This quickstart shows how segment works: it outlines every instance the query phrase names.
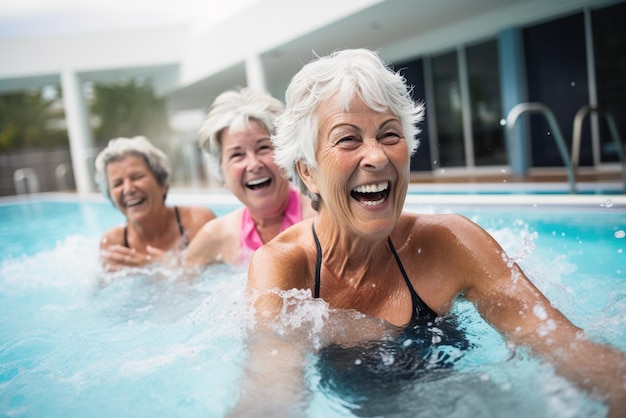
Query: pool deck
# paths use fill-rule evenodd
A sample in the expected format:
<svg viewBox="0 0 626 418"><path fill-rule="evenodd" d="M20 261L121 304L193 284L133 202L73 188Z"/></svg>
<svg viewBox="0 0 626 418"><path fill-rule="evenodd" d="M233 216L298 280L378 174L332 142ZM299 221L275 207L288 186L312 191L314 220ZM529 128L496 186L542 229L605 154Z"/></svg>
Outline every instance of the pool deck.
<svg viewBox="0 0 626 418"><path fill-rule="evenodd" d="M621 171L602 172L581 170L577 176L576 193L571 193L567 175L563 170L534 169L531 174L522 178L517 178L503 171L496 174L492 171L488 173L475 172L475 174L455 173L451 170L437 173L411 173L411 179L406 200L407 205L448 207L503 206L559 208L611 209L615 211L626 211L626 196ZM167 201L171 204L198 204L210 206L233 206L241 204L233 195L222 187L202 185L198 187L172 185ZM106 201L100 193L91 193L80 196L73 192L47 192L37 194L0 197L0 204L7 204L30 200L34 198L76 201L77 197L85 201Z"/></svg>
<svg viewBox="0 0 626 418"><path fill-rule="evenodd" d="M570 209L623 211L626 215L626 194L620 194L615 184L607 184L598 190L584 184L579 185L580 194L569 194L567 185L561 183L519 184L483 183L478 184L458 183L447 183L445 184L411 184L406 199L406 204L413 207L434 207L454 209L461 207L510 207L566 210ZM240 205L239 201L227 190L219 188L210 189L172 188L168 196L168 203L182 205L205 205L211 207L230 207ZM38 200L105 202L106 200L101 194L93 193L84 195L68 192L49 192L36 194L4 197L0 197L0 204L10 204Z"/></svg>

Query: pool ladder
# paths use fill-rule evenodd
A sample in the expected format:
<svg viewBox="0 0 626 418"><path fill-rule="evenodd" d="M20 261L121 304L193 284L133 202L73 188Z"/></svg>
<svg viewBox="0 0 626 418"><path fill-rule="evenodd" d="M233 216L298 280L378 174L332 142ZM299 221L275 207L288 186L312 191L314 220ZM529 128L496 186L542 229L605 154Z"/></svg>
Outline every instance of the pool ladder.
<svg viewBox="0 0 626 418"><path fill-rule="evenodd" d="M509 112L506 119L506 124L511 138L515 133L514 128L519 117L526 113L539 113L544 115L549 125L558 149L567 169L569 186L570 193L576 193L576 172L578 167L582 127L582 123L586 115L591 112L598 112L606 117L611 135L616 145L617 150L622 166L622 174L625 192L626 190L626 160L615 122L610 114L599 110L598 108L587 106L583 106L577 113L574 119L573 135L571 157L568 151L559 126L553 113L548 106L542 103L532 102L516 104Z"/></svg>
<svg viewBox="0 0 626 418"><path fill-rule="evenodd" d="M622 167L622 178L624 186L624 190L626 193L626 159L622 145L621 139L618 132L617 126L611 114L596 107L585 105L579 109L574 118L572 146L572 165L575 173L578 167L580 150L580 145L582 133L582 125L586 115L592 113L596 113L600 116L604 116L612 139L616 147L616 151L619 157Z"/></svg>
<svg viewBox="0 0 626 418"><path fill-rule="evenodd" d="M17 194L35 193L39 193L39 182L38 177L35 171L31 168L21 168L16 170L13 174L14 184Z"/></svg>

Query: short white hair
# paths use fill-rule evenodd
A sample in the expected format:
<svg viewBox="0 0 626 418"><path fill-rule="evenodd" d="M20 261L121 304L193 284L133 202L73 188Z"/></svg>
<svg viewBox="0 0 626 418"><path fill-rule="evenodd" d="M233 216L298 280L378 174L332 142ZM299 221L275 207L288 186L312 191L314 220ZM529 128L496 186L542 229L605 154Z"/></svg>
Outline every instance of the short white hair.
<svg viewBox="0 0 626 418"><path fill-rule="evenodd" d="M349 49L335 52L325 57L319 57L304 66L293 78L286 91L286 110L276 120L276 133L272 138L275 148L275 162L301 191L312 199L315 206L319 198L310 192L297 173L296 162L301 161L311 168L317 167L316 155L318 128L317 112L319 104L333 97L338 97L344 109L349 110L351 102L357 94L372 110L379 112L390 112L399 118L410 150L409 158L418 149L419 141L416 136L420 132L417 124L423 120L424 108L423 103L415 103L411 97L411 88L406 83L405 79L399 72L395 72L381 60L377 53L367 49Z"/></svg>
<svg viewBox="0 0 626 418"><path fill-rule="evenodd" d="M247 128L251 120L259 121L271 136L274 132L274 119L283 112L284 106L281 101L264 92L250 88L244 88L237 90L231 90L224 92L217 97L211 106L205 120L198 133L199 145L207 153L209 161L209 167L212 173L221 182L225 181L221 166L222 152L221 135L225 129L240 130Z"/></svg>
<svg viewBox="0 0 626 418"><path fill-rule="evenodd" d="M101 193L110 200L112 200L109 192L107 172L106 169L108 164L112 162L118 161L129 155L137 156L143 158L158 183L169 188L169 179L171 172L168 158L166 154L155 146L145 136L137 136L132 138L122 137L111 139L105 149L100 152L95 161L95 179Z"/></svg>

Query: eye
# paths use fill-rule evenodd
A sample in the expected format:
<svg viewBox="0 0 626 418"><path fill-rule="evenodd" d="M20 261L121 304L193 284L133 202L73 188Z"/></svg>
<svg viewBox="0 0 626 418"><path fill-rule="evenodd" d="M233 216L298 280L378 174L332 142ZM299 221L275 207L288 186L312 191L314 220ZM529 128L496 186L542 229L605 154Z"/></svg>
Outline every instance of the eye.
<svg viewBox="0 0 626 418"><path fill-rule="evenodd" d="M229 155L228 158L229 161L235 161L240 160L243 156L244 154L240 152L234 152Z"/></svg>
<svg viewBox="0 0 626 418"><path fill-rule="evenodd" d="M359 145L360 141L356 136L346 136L339 138L335 143L336 146L339 146L343 148L355 148Z"/></svg>
<svg viewBox="0 0 626 418"><path fill-rule="evenodd" d="M399 142L402 137L403 136L399 133L395 131L390 131L383 133L383 134L380 139L380 142L386 145L393 145Z"/></svg>
<svg viewBox="0 0 626 418"><path fill-rule="evenodd" d="M267 144L259 147L258 150L259 153L266 154L270 152L273 152L274 150L273 146Z"/></svg>

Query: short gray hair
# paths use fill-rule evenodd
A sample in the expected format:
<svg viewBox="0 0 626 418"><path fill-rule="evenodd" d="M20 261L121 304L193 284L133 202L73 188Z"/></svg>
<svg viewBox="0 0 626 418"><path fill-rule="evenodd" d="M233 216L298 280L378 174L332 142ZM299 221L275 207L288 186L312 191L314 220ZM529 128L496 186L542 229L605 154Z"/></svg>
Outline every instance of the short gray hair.
<svg viewBox="0 0 626 418"><path fill-rule="evenodd" d="M292 79L286 91L286 111L275 121L276 133L272 138L275 148L275 162L299 189L312 199L314 207L319 204L319 197L310 192L297 173L296 162L303 161L309 168L317 167L316 154L318 129L317 110L320 103L334 96L338 97L347 111L356 93L373 110L380 112L390 111L400 119L411 155L418 149L419 141L415 136L420 132L417 124L423 120L424 108L423 103L415 103L411 97L411 87L406 84L406 80L399 72L395 72L381 60L377 53L366 49L349 49L335 52L325 57L319 57L304 66Z"/></svg>
<svg viewBox="0 0 626 418"><path fill-rule="evenodd" d="M158 183L169 188L169 179L171 171L168 158L166 154L155 146L145 136L137 136L132 138L122 137L111 139L105 149L100 152L95 161L95 166L96 170L95 177L96 182L101 193L110 200L112 200L109 191L107 174L106 169L109 163L121 160L125 157L130 155L143 158Z"/></svg>
<svg viewBox="0 0 626 418"><path fill-rule="evenodd" d="M256 120L264 126L271 136L274 132L274 119L281 114L284 108L283 103L279 100L264 92L248 88L244 88L237 90L231 90L224 92L217 97L211 106L205 120L198 133L199 144L209 157L209 168L221 183L225 180L221 167L222 152L221 135L226 128L241 130L248 127L250 120Z"/></svg>

